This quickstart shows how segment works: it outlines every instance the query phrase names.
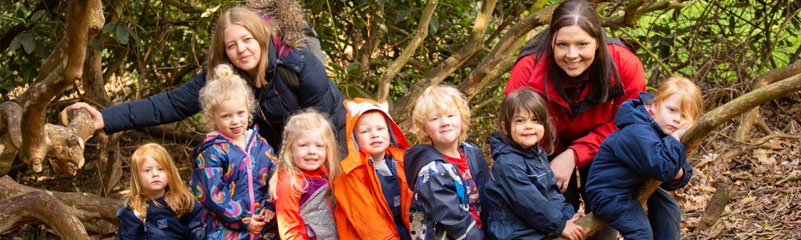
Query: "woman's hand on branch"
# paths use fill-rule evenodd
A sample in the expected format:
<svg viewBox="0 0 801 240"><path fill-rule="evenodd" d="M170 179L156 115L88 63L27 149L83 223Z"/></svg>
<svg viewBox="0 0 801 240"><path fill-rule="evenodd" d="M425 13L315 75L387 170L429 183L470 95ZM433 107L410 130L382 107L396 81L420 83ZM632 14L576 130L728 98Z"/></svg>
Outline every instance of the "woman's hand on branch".
<svg viewBox="0 0 801 240"><path fill-rule="evenodd" d="M104 121L101 114L98 109L84 102L78 102L73 104L68 107L70 109L83 109L89 112L89 113L93 119L93 125L95 129L95 130L104 128Z"/></svg>

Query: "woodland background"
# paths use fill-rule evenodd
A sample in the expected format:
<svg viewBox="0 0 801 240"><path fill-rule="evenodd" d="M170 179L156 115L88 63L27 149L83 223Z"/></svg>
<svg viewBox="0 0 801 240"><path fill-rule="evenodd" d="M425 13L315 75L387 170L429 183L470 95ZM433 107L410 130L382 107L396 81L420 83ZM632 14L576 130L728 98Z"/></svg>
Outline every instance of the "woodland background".
<svg viewBox="0 0 801 240"><path fill-rule="evenodd" d="M145 97L177 87L195 75L203 65L214 21L227 6L245 3L241 1L114 0L102 1L21 0L0 2L0 177L0 219L9 220L0 224L0 239L101 238L113 237L117 226L113 214L129 186L128 159L135 147L148 142L160 142L172 152L185 181L191 170L191 152L206 130L199 115L178 123L108 135L86 128L87 115L77 111L59 114L65 107L77 101L86 101L100 108ZM696 175L688 187L674 193L683 209L682 234L687 239L801 239L801 178L799 134L801 130L801 63L797 63L801 50L801 1L724 0L718 1L632 0L624 1L595 1L608 33L633 45L644 65L649 86L655 86L669 75L687 76L702 87L707 114L683 140L690 148ZM473 115L469 140L483 147L488 154L486 135L496 130L496 116L509 71L521 46L548 23L551 11L559 1L389 0L301 0L308 22L315 28L328 59L325 65L329 76L347 96L388 99L395 119L407 130L412 103L426 85L444 83L456 86L468 97Z"/></svg>

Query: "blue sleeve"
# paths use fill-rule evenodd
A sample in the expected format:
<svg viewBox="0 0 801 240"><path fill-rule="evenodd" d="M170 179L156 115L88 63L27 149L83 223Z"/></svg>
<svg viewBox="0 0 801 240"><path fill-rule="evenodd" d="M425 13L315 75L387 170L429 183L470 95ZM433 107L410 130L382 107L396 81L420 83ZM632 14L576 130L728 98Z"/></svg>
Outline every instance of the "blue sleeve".
<svg viewBox="0 0 801 240"><path fill-rule="evenodd" d="M639 173L649 178L665 182L672 182L679 170L686 162L686 157L685 148L681 142L671 136L662 137L660 138L650 125L634 124L624 127L621 132L617 142L612 144L614 154L627 166Z"/></svg>
<svg viewBox="0 0 801 240"><path fill-rule="evenodd" d="M470 212L464 210L459 206L463 204L457 194L457 187L446 167L452 168L451 172L456 173L455 167L437 162L433 162L428 168L424 167L421 171L425 171L430 177L421 176L418 178L429 179L419 181L416 188L416 192L427 218L439 223L447 233L455 238L464 239L484 239L483 233L478 227Z"/></svg>
<svg viewBox="0 0 801 240"><path fill-rule="evenodd" d="M200 240L204 239L203 226L202 216L204 211L205 211L202 205L196 200L195 201L193 210L188 216L184 216L182 220L183 224L185 224L189 230L189 234L188 238L192 240Z"/></svg>
<svg viewBox="0 0 801 240"><path fill-rule="evenodd" d="M514 213L529 226L541 232L552 233L557 236L561 235L566 223L563 211L572 211L572 206L568 205L569 209L565 209L566 204L563 198L561 201L549 200L532 182L530 178L549 177L548 173L543 173L539 176L529 176L523 168L510 164L499 164L493 167L493 178L498 184L507 203L511 204L510 209L514 209ZM555 178L551 183L555 184ZM572 216L572 212L568 218Z"/></svg>
<svg viewBox="0 0 801 240"><path fill-rule="evenodd" d="M267 145L264 152L258 156L264 156L259 158L258 157L258 161L267 161L268 170L264 176L260 176L260 180L261 180L264 187L260 190L265 194L262 194L262 199L259 201L263 207L275 212L275 206L273 201L270 196L269 181L273 176L276 172L277 168L277 163L278 159L273 148L271 146ZM262 141L267 142L262 137Z"/></svg>
<svg viewBox="0 0 801 240"><path fill-rule="evenodd" d="M665 190L671 191L676 190L685 186L688 184L693 174L693 170L690 164L689 165L689 161L685 161L682 167L684 171L684 174L682 178L678 180L668 182L664 182L661 184L661 188Z"/></svg>
<svg viewBox="0 0 801 240"><path fill-rule="evenodd" d="M144 223L139 218L135 216L133 210L125 206L121 206L118 210L116 215L120 220L119 227L118 225L117 239L122 240L133 240L144 239L146 235L144 231Z"/></svg>
<svg viewBox="0 0 801 240"><path fill-rule="evenodd" d="M200 107L198 98L200 89L205 85L206 71L204 70L201 74L194 77L193 79L179 87L168 92L161 93L139 100L120 104L100 110L105 124L104 131L107 133L112 133L139 127L145 127L174 122L182 120L200 111Z"/></svg>
<svg viewBox="0 0 801 240"><path fill-rule="evenodd" d="M246 228L246 223L242 222L242 218L250 217L249 210L244 201L238 201L234 199L231 193L231 185L226 184L221 180L230 177L231 171L226 173L223 171L236 167L228 166L227 155L219 152L218 148L232 146L222 146L216 145L205 149L194 158L195 168L192 173L192 187L198 200L207 211L214 214L214 218L222 223L228 228L237 230Z"/></svg>

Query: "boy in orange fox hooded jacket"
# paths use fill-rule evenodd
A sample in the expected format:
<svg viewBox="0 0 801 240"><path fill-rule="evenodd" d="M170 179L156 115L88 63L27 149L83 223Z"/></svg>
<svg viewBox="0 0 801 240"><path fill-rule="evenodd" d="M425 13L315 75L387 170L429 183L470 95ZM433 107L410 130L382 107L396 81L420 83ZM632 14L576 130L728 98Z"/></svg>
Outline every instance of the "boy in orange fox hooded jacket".
<svg viewBox="0 0 801 240"><path fill-rule="evenodd" d="M409 228L409 210L412 194L407 184L403 166L404 152L409 146L400 129L388 114L387 104L361 98L345 101L346 113L346 134L348 155L341 163L344 172L334 182L334 192L338 205L335 211L335 218L340 239L397 239L406 240L410 239Z"/></svg>

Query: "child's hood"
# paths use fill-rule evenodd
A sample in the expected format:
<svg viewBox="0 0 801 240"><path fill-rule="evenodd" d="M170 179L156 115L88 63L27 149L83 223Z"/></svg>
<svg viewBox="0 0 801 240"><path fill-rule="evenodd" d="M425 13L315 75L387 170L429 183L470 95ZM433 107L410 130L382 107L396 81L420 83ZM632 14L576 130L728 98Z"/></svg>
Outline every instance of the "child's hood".
<svg viewBox="0 0 801 240"><path fill-rule="evenodd" d="M625 102L621 105L616 115L615 121L617 128L622 128L629 125L638 124L650 125L656 129L661 133L661 130L652 117L646 107L646 106L652 104L654 96L650 93L646 92L641 92L638 99L632 99Z"/></svg>
<svg viewBox="0 0 801 240"><path fill-rule="evenodd" d="M410 189L414 189L415 180L420 170L425 166L431 162L438 161L445 163L447 163L447 161L442 154L433 147L429 145L425 144L416 144L405 152L404 161L404 170L408 180L407 181L408 186Z"/></svg>
<svg viewBox="0 0 801 240"><path fill-rule="evenodd" d="M388 112L388 105L385 101L380 103L370 99L359 98L349 99L344 101L344 105L346 109L346 136L348 155L341 163L344 171L346 173L363 163L362 154L361 149L355 139L354 130L357 122L365 113L375 111L380 112L386 119L390 135L390 147L395 147L401 149L408 149L409 145L401 130L390 116Z"/></svg>

